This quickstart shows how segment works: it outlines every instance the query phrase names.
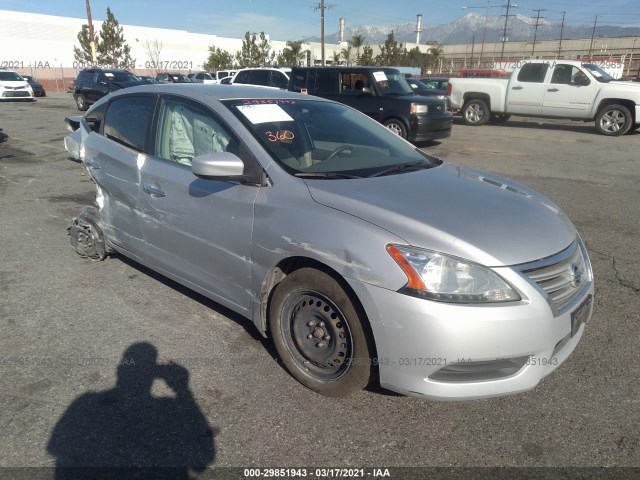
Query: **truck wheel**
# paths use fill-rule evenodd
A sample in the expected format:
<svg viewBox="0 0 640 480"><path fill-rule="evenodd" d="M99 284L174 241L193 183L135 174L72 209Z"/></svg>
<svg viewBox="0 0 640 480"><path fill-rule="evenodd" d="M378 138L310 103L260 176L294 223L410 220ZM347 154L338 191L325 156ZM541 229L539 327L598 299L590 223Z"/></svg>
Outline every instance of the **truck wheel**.
<svg viewBox="0 0 640 480"><path fill-rule="evenodd" d="M397 119L389 119L382 124L387 127L387 128L403 138L407 140L407 130L402 121Z"/></svg>
<svg viewBox="0 0 640 480"><path fill-rule="evenodd" d="M465 124L473 126L483 125L483 124L487 123L490 118L490 111L485 101L478 99L472 99L465 103L462 109L461 113Z"/></svg>
<svg viewBox="0 0 640 480"><path fill-rule="evenodd" d="M601 134L609 136L619 136L628 132L632 125L633 118L628 108L622 105L616 104L603 106L597 113L595 121L596 130Z"/></svg>
<svg viewBox="0 0 640 480"><path fill-rule="evenodd" d="M371 353L363 325L365 319L361 318L349 297L334 278L324 272L311 268L302 268L289 274L276 288L269 306L269 324L274 343L281 359L288 370L300 383L323 395L331 397L343 397L361 390L370 382L372 371Z"/></svg>
<svg viewBox="0 0 640 480"><path fill-rule="evenodd" d="M506 114L492 113L490 118L493 123L503 123L507 121L511 116L510 114Z"/></svg>

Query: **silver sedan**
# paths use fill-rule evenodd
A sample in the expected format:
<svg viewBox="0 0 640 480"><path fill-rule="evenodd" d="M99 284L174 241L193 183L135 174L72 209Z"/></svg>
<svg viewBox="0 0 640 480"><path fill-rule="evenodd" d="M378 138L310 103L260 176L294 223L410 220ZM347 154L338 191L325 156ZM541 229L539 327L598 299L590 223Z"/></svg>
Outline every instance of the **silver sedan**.
<svg viewBox="0 0 640 480"><path fill-rule="evenodd" d="M148 85L119 91L97 102L85 115L67 118L72 133L65 140L66 149L86 166L96 185L96 207L89 207L70 225L71 242L84 257L103 258L112 251L127 256L251 319L262 335L271 337L286 368L299 382L326 396L342 396L358 391L374 380L390 390L437 400L472 399L510 394L531 389L563 362L577 346L592 313L594 286L589 258L578 233L566 215L548 199L526 187L495 175L445 163L422 152L368 117L344 105L311 96L261 88L208 85Z"/></svg>

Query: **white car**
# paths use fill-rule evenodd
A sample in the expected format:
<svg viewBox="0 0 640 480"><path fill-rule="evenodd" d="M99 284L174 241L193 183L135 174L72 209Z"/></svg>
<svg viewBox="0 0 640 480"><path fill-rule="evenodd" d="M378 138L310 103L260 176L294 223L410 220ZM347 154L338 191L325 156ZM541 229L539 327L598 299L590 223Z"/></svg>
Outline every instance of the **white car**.
<svg viewBox="0 0 640 480"><path fill-rule="evenodd" d="M20 99L34 101L34 94L32 88L26 80L19 73L5 69L0 69L0 101L11 100L18 100Z"/></svg>
<svg viewBox="0 0 640 480"><path fill-rule="evenodd" d="M291 72L291 68L275 68L264 67L260 68L248 68L239 70L230 82L230 84L237 85L244 84L265 87L284 89L288 89L289 77Z"/></svg>

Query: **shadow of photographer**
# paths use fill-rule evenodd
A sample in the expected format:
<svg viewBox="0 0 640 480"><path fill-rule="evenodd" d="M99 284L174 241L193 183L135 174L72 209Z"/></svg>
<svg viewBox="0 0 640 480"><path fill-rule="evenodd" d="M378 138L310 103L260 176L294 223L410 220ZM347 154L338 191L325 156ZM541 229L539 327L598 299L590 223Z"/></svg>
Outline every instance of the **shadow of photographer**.
<svg viewBox="0 0 640 480"><path fill-rule="evenodd" d="M88 392L74 400L55 426L47 447L48 453L56 457L56 480L124 478L147 479L188 479L190 471L202 472L215 458L214 433L198 406L188 387L189 377L188 370L178 364L170 363L165 365L157 363L158 350L150 343L136 343L127 348L117 369L117 382L114 388L100 392ZM154 397L150 392L155 379L162 379L175 395L174 397Z"/></svg>

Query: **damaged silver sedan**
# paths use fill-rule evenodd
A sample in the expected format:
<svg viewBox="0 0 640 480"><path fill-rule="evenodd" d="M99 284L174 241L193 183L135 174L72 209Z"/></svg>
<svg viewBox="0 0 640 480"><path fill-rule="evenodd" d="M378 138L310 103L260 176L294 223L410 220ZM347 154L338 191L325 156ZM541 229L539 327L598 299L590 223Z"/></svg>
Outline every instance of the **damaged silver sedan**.
<svg viewBox="0 0 640 480"><path fill-rule="evenodd" d="M374 381L397 392L440 400L475 399L531 390L566 359L576 347L592 314L594 288L590 263L584 244L567 216L549 200L526 187L497 176L446 163L429 156L364 115L344 105L306 95L248 87L196 85L155 85L130 88L101 99L83 116L67 118L72 133L64 139L67 151L85 165L96 185L96 205L88 207L70 226L71 242L82 256L99 259L115 250L249 318L264 336L271 336L284 365L299 382L326 396L346 396Z"/></svg>

